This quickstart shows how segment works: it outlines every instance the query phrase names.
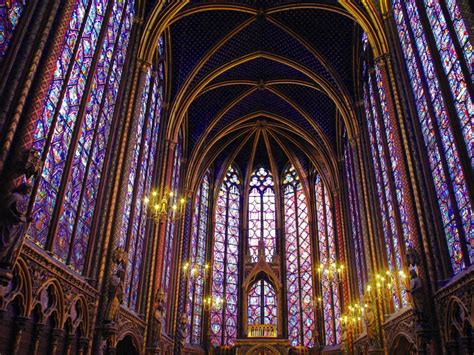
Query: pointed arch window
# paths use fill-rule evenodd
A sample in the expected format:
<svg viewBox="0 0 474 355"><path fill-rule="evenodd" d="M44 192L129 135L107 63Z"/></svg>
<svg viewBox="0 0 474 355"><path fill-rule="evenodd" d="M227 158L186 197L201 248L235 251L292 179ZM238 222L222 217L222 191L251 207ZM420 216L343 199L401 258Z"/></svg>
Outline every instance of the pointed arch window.
<svg viewBox="0 0 474 355"><path fill-rule="evenodd" d="M176 224L169 220L166 227L164 246L163 272L162 275L161 287L167 295L167 304L169 308L171 305L172 294L171 289L172 284L171 283L174 259L173 260L176 229ZM182 160L183 154L183 139L182 132L179 132L178 141L174 151L172 176L171 181L171 191L174 191L172 205L177 204L178 195Z"/></svg>
<svg viewBox="0 0 474 355"><path fill-rule="evenodd" d="M310 347L314 346L315 316L311 250L311 240L309 231L308 208L303 188L295 169L292 165L285 171L283 183L285 224L286 279L288 310L288 333L292 346L301 345Z"/></svg>
<svg viewBox="0 0 474 355"><path fill-rule="evenodd" d="M395 146L395 129L387 107L387 98L381 76L381 70L377 64L373 70L368 70L369 64L373 64L368 48L364 53L365 70L363 72L363 95L366 118L368 143L372 160L372 169L375 180L377 211L380 215L381 230L384 240L385 253L388 269L393 273L399 276L398 271L403 269L402 256L403 250L410 245L413 232L408 221L408 209L407 193L402 183L400 170L402 157ZM394 283L393 302L396 311L408 304L407 295L401 278L397 277Z"/></svg>
<svg viewBox="0 0 474 355"><path fill-rule="evenodd" d="M24 11L27 6L28 1L24 0L13 0L9 1L1 1L0 4L0 64L5 56L6 56L7 50L12 39L16 28Z"/></svg>
<svg viewBox="0 0 474 355"><path fill-rule="evenodd" d="M315 195L319 251L319 259L321 264L328 265L337 263L337 250L333 216L333 208L330 203L329 194L325 185L318 174L315 181ZM340 292L339 288L338 281L334 279L330 280L325 272L321 274L323 315L325 342L326 346L340 343L341 339L341 326L340 322L341 312Z"/></svg>
<svg viewBox="0 0 474 355"><path fill-rule="evenodd" d="M162 100L162 79L159 74L161 63L157 67L153 67L147 72L144 90L142 96L141 105L131 165L127 183L127 192L118 247L122 248L128 252L128 259L126 275L124 304L134 311L138 306L139 287L143 264L143 255L145 244L145 237L147 222L146 214L147 212L144 197L148 195L151 189L152 180L154 176L154 163L157 152L157 142L156 138L159 132Z"/></svg>
<svg viewBox="0 0 474 355"><path fill-rule="evenodd" d="M277 325L277 298L274 286L268 281L264 279L259 279L252 285L248 294L248 325L260 325L262 324Z"/></svg>
<svg viewBox="0 0 474 355"><path fill-rule="evenodd" d="M260 240L263 240L265 247L265 253L266 261L271 263L274 253L275 255L276 241L275 212L275 197L273 177L268 169L261 167L256 169L250 178L250 185L248 205L249 210L248 215L249 230L248 239L249 253L252 262L257 262L258 258L258 245Z"/></svg>
<svg viewBox="0 0 474 355"><path fill-rule="evenodd" d="M401 46L417 112L418 123L422 134L442 223L447 247L453 272L456 273L474 262L474 226L472 206L473 201L470 201L465 173L462 168L459 147L465 144L466 150L473 167L474 163L474 124L472 120L474 107L467 85L468 80L461 69L463 60L457 53L455 46L457 40L463 49L467 67L472 68L472 46L455 0L447 1L444 6L438 1L424 1L426 13L437 48L430 49L427 39L427 34L420 18L420 9L414 1L404 1L394 0L393 9ZM441 89L440 82L443 78L442 72L435 65L433 58L438 50L444 74L448 80L453 98L457 116L450 119L446 100ZM461 128L465 142L456 141L453 122ZM448 21L452 21L456 31L453 35L447 26ZM449 12L447 16L442 7Z"/></svg>
<svg viewBox="0 0 474 355"><path fill-rule="evenodd" d="M209 197L209 190L210 186L209 179L209 172L204 177L204 178L196 195L191 238L190 257L191 269L193 272L189 280L187 294L187 313L189 321L189 330L187 333L188 338L187 342L193 344L200 344L202 336L203 299L205 278L207 270L206 256L208 221Z"/></svg>
<svg viewBox="0 0 474 355"><path fill-rule="evenodd" d="M104 169L112 122L134 15L134 1L76 1L71 20L63 42L61 53L56 63L54 75L49 87L43 110L39 115L34 136L33 147L40 152L45 163L41 175L35 182L31 202L33 220L27 235L38 245L52 251L54 256L78 272L83 272L92 232L101 178Z"/></svg>
<svg viewBox="0 0 474 355"><path fill-rule="evenodd" d="M367 275L365 255L365 249L363 237L361 210L361 207L359 197L359 187L356 178L356 163L354 155L354 151L347 139L344 141L344 161L345 179L347 195L350 228L351 236L350 241L353 246L353 258L355 261L355 273L357 280L358 291L360 300L362 300L364 291L364 287L367 283Z"/></svg>
<svg viewBox="0 0 474 355"><path fill-rule="evenodd" d="M211 308L210 313L210 341L212 346L227 345L232 345L237 336L237 314L238 280L240 211L241 181L236 169L231 166L228 170L220 189L216 205L213 250L212 281L211 290L213 299L219 298L225 301L221 309Z"/></svg>

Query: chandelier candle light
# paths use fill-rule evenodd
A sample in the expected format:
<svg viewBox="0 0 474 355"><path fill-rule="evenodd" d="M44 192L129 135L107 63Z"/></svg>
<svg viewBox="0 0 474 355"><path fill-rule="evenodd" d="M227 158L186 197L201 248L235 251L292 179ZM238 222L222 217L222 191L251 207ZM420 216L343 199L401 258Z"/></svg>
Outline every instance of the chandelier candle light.
<svg viewBox="0 0 474 355"><path fill-rule="evenodd" d="M190 276L194 282L198 277L202 277L205 281L207 279L206 276L208 274L210 267L209 262L202 265L197 264L193 265L187 261L183 264L182 268L184 275L186 281ZM209 295L203 297L203 304L205 308L209 310L212 308L216 309L216 310L221 308L225 302L220 296L213 297Z"/></svg>
<svg viewBox="0 0 474 355"><path fill-rule="evenodd" d="M177 220L183 217L185 213L186 199L185 197L178 198L172 191L165 190L164 196L160 196L156 190L152 191L150 195L144 198L144 202L147 207L148 212L148 216L154 220L157 223L163 222L167 219L171 221Z"/></svg>
<svg viewBox="0 0 474 355"><path fill-rule="evenodd" d="M335 263L332 263L328 264L320 264L317 268L318 275L325 275L329 281L335 280L339 282L342 282L342 278L344 269L344 265L342 264Z"/></svg>

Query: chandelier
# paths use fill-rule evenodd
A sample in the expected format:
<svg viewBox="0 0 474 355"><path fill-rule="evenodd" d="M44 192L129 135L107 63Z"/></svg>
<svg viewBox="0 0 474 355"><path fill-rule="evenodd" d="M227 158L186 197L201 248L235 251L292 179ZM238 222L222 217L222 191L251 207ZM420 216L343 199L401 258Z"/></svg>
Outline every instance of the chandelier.
<svg viewBox="0 0 474 355"><path fill-rule="evenodd" d="M170 221L174 221L183 218L185 214L186 198L177 196L173 191L165 190L162 196L155 190L151 191L150 195L144 198L144 203L147 208L147 213L148 217L153 219L155 223L163 222L167 220Z"/></svg>
<svg viewBox="0 0 474 355"><path fill-rule="evenodd" d="M187 261L183 264L182 268L186 282L190 278L193 283L197 281L198 278L202 278L203 281L206 282L208 273L210 270L210 266L208 262L203 265L198 264L192 265ZM203 296L203 305L206 310L210 310L213 309L218 310L224 305L225 301L224 299L218 296L213 296L210 294Z"/></svg>
<svg viewBox="0 0 474 355"><path fill-rule="evenodd" d="M334 262L332 263L324 264L320 264L316 269L317 272L321 280L321 276L324 275L329 281L333 281L342 282L344 267L345 266L341 263Z"/></svg>

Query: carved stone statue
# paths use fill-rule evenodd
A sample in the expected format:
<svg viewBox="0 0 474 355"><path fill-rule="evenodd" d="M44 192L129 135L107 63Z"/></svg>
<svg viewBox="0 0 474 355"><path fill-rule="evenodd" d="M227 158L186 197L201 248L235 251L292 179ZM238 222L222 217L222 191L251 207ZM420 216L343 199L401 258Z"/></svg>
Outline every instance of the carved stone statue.
<svg viewBox="0 0 474 355"><path fill-rule="evenodd" d="M109 298L109 302L107 307L106 314L104 320L107 323L112 323L116 321L120 308L121 303L123 298L123 287L122 282L124 275L124 269L118 269L115 274L111 278L108 290Z"/></svg>
<svg viewBox="0 0 474 355"><path fill-rule="evenodd" d="M162 325L164 320L165 314L165 295L164 290L160 288L156 294L155 299L154 327L153 335L153 339L154 339L153 343L155 347L159 347L161 339L162 329Z"/></svg>
<svg viewBox="0 0 474 355"><path fill-rule="evenodd" d="M37 176L39 172L42 165L41 155L37 150L33 149L25 152L23 156L23 161L20 168L18 172L20 176L23 175L28 179L33 176Z"/></svg>
<svg viewBox="0 0 474 355"><path fill-rule="evenodd" d="M347 354L349 353L348 340L348 331L347 326L343 325L341 331L341 350L343 354Z"/></svg>
<svg viewBox="0 0 474 355"><path fill-rule="evenodd" d="M180 318L179 324L178 325L177 334L178 340L180 344L181 349L184 349L186 344L187 321L187 317L186 313L183 313Z"/></svg>
<svg viewBox="0 0 474 355"><path fill-rule="evenodd" d="M115 270L110 280L108 290L108 301L104 322L108 324L114 323L117 319L117 318L123 298L123 283L125 275L125 255L123 249L117 249L114 254L114 268Z"/></svg>
<svg viewBox="0 0 474 355"><path fill-rule="evenodd" d="M418 254L414 248L412 247L408 247L407 251L406 256L407 263L409 268L413 268L419 265L420 259Z"/></svg>
<svg viewBox="0 0 474 355"><path fill-rule="evenodd" d="M367 336L369 343L370 348L378 348L379 346L377 330L377 325L376 316L373 303L371 298L368 296L364 298L364 302L368 306L364 308L364 321L366 325Z"/></svg>
<svg viewBox="0 0 474 355"><path fill-rule="evenodd" d="M408 291L411 295L413 306L413 310L416 318L418 322L425 322L425 296L422 282L417 273L415 269L410 269L410 283Z"/></svg>
<svg viewBox="0 0 474 355"><path fill-rule="evenodd" d="M0 205L0 267L4 267L9 268L13 266L23 241L27 229L28 223L30 219L26 216L26 212L22 209L22 203L25 197L31 193L31 187L29 184L23 183L6 196L5 200Z"/></svg>

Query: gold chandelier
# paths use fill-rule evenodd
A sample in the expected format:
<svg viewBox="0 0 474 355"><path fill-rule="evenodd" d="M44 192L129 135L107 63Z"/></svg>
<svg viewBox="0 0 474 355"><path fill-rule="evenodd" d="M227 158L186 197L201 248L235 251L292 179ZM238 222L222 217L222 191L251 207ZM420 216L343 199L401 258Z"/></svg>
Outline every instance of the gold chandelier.
<svg viewBox="0 0 474 355"><path fill-rule="evenodd" d="M182 268L186 282L190 278L194 283L200 276L204 282L208 281L206 276L210 270L210 264L206 263L203 265L198 264L192 265L187 260L182 266ZM203 305L206 310L211 310L211 308L216 310L221 309L225 302L225 300L218 296L213 296L210 294L208 295L204 295L203 300Z"/></svg>
<svg viewBox="0 0 474 355"><path fill-rule="evenodd" d="M163 222L167 220L170 221L174 221L183 218L185 214L186 199L184 196L180 197L176 195L173 191L165 190L164 194L160 196L157 190L152 190L149 196L144 197L144 203L147 207L147 213L148 217L153 219L155 223Z"/></svg>
<svg viewBox="0 0 474 355"><path fill-rule="evenodd" d="M321 280L321 276L323 275L330 281L334 280L338 282L342 282L343 276L343 272L345 267L342 263L332 262L333 263L324 264L320 264L316 269L317 272Z"/></svg>

